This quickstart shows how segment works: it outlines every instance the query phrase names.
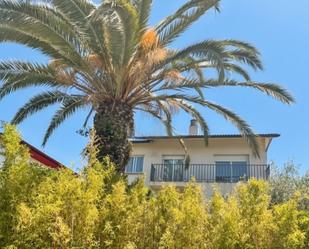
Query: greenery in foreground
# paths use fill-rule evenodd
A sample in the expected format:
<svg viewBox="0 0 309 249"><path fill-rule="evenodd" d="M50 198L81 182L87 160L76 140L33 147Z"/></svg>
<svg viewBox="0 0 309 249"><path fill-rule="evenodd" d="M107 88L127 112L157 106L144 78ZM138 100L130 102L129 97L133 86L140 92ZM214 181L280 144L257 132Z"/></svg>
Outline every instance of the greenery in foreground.
<svg viewBox="0 0 309 249"><path fill-rule="evenodd" d="M224 199L217 191L210 200L205 200L199 186L191 182L181 193L173 187L166 187L154 195L140 181L133 186L128 186L125 180L118 175L107 158L103 163L97 161L94 148L89 145L88 164L84 171L78 176L67 170L55 171L40 167L29 161L29 155L26 148L20 145L20 139L14 128L7 125L1 141L1 153L4 157L4 162L0 172L0 248L111 248L115 249L178 248L212 248L264 248L309 248L309 211L299 206L300 200L308 199L308 191L296 192L277 200L277 204L272 204L268 183L251 179L248 184L240 184L232 195ZM278 179L282 176L278 176L271 184L279 189Z"/></svg>

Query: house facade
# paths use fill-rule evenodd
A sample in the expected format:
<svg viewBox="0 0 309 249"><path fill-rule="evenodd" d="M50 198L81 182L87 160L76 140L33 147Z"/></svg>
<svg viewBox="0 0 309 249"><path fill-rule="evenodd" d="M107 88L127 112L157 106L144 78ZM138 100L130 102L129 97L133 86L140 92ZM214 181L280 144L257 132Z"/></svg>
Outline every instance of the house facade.
<svg viewBox="0 0 309 249"><path fill-rule="evenodd" d="M236 184L241 181L246 181L251 178L268 180L270 170L267 159L267 151L273 139L280 136L277 134L260 134L258 138L261 150L261 154L259 158L254 156L249 146L243 138L239 135L213 135L209 137L209 144L206 146L202 135L198 135L193 123L189 129L190 135L174 137L164 136L158 136L136 137L132 139L133 147L132 155L126 168L126 172L129 182L133 182L137 177L144 177L146 185L156 190L167 184L172 184L181 188L192 179L202 186L204 192L208 197L212 193L214 184L217 185L223 194L227 194L231 192ZM179 138L183 140L190 156L190 163L187 168L184 162L185 156L184 150L179 141Z"/></svg>

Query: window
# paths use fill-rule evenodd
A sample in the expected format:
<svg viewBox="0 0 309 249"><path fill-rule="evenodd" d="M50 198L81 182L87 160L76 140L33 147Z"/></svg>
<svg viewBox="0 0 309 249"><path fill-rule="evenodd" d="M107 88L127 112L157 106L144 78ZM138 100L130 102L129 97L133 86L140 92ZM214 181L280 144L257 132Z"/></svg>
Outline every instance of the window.
<svg viewBox="0 0 309 249"><path fill-rule="evenodd" d="M184 161L184 156L180 155L170 156L165 156L167 155L163 156L163 171L164 169L163 179L166 181L183 181Z"/></svg>
<svg viewBox="0 0 309 249"><path fill-rule="evenodd" d="M216 181L223 182L229 182L232 180L230 179L231 173L231 169L230 162L228 161L217 161L216 164Z"/></svg>
<svg viewBox="0 0 309 249"><path fill-rule="evenodd" d="M216 175L216 181L221 182L237 182L242 180L246 180L248 176L248 163L249 159L248 155L241 155L237 156L229 155L225 156L220 155L216 156L215 155Z"/></svg>
<svg viewBox="0 0 309 249"><path fill-rule="evenodd" d="M241 161L237 162L233 162L231 163L232 171L232 180L233 182L237 182L242 180L246 180L248 176L248 171L247 162Z"/></svg>
<svg viewBox="0 0 309 249"><path fill-rule="evenodd" d="M237 182L241 180L245 180L247 176L247 162L241 161L237 162L221 161L217 161L216 164L216 181L221 182Z"/></svg>
<svg viewBox="0 0 309 249"><path fill-rule="evenodd" d="M141 173L143 172L143 168L144 158L143 156L132 156L134 157L130 157L129 161L125 169L125 172L128 173Z"/></svg>

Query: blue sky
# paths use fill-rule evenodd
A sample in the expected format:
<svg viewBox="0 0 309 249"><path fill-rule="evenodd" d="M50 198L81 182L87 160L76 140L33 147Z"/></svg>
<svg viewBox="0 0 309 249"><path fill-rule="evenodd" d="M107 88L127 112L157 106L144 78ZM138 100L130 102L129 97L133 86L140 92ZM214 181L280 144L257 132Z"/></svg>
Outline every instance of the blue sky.
<svg viewBox="0 0 309 249"><path fill-rule="evenodd" d="M308 80L309 62L309 0L296 0L292 2L288 0L236 0L232 1L222 0L221 5L221 13L209 12L194 25L180 38L172 46L178 48L206 39L237 39L249 42L255 45L261 52L265 70L261 72L251 72L252 78L257 81L279 83L293 94L298 102L292 106L286 106L253 90L234 88L207 90L205 94L207 98L232 109L249 122L257 133L266 133L271 132L280 133L281 137L275 140L269 149L269 159L274 161L281 165L289 160L293 160L300 166L302 173L309 169L309 133L308 129L309 115L309 84ZM40 147L44 132L55 108L52 107L41 113L34 115L19 126L21 132L25 140L41 149L59 161L75 169L82 167L79 160L81 151L86 143L86 139L76 134L76 130L80 129L85 116L83 112L76 115L63 124L55 133L44 149ZM29 97L43 89L28 89L13 94L0 102L0 120L9 121L17 110ZM0 44L0 60L13 59L19 59L42 62L49 60L36 51L15 44ZM148 116L139 114L136 118L136 129L137 135L153 135L164 134L164 129L159 123ZM185 1L181 0L166 1L160 0L154 0L152 16L150 21L152 25L174 11ZM236 129L222 118L207 110L202 110L203 114L208 119L212 134L238 133ZM175 126L179 134L186 134L190 118L181 113L174 118Z"/></svg>

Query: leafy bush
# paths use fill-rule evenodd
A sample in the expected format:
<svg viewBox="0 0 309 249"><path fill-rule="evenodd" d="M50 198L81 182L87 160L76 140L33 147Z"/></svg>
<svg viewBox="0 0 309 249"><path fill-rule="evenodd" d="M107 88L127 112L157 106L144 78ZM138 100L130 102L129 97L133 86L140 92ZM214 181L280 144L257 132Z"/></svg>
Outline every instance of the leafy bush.
<svg viewBox="0 0 309 249"><path fill-rule="evenodd" d="M273 204L277 204L286 202L289 200L298 192L300 200L299 203L299 208L305 210L309 210L309 171L304 175L300 175L297 167L293 161L289 161L289 162L285 164L283 168L279 168L275 165L272 165L271 175L269 183L270 183L270 189L271 201Z"/></svg>
<svg viewBox="0 0 309 249"><path fill-rule="evenodd" d="M116 173L112 163L107 159L101 164L95 158L95 149L92 145L88 149L88 164L84 171L78 175L74 174L69 170L54 171L41 167L30 160L27 149L20 144L20 138L12 126L5 126L5 132L1 139L1 154L5 157L0 173L0 248L82 248L145 249L149 248L172 249L193 248L225 249L242 248L246 249L261 248L309 248L308 240L309 232L309 211L298 209L300 194L295 194L288 200L279 204L270 205L269 185L262 181L252 180L247 184L240 184L232 195L225 200L217 190L210 200L204 200L202 191L196 183L190 183L181 191L172 186L166 187L156 193L149 192L141 180L132 186L128 186L127 181Z"/></svg>

